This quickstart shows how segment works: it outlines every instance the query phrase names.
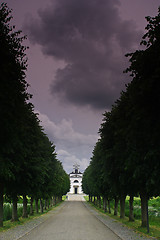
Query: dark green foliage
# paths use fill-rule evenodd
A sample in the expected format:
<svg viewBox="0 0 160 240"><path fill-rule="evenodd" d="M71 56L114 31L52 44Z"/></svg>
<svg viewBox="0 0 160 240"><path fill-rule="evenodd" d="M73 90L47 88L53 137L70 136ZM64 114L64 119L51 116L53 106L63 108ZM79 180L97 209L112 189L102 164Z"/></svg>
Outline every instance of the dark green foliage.
<svg viewBox="0 0 160 240"><path fill-rule="evenodd" d="M104 114L104 119L99 131L100 135L100 139L96 145L93 154L89 167L85 171L83 183L83 190L91 195L99 194L108 198L121 198L127 195L136 196L140 194L142 202L141 201L142 211L142 226L147 226L147 203L149 198L160 195L160 176L159 172L160 168L160 143L159 139L160 129L160 56L160 7L156 17L147 17L148 24L146 28L147 31L142 40L143 50L138 50L133 53L127 54L130 58L130 65L125 72L129 72L132 77L131 83L126 86L126 91L122 92L120 97L112 107L111 111ZM134 212L139 216L140 209L138 206ZM154 210L149 212L150 215L155 214ZM125 213L129 216L129 211ZM96 193L94 190L96 187Z"/></svg>
<svg viewBox="0 0 160 240"><path fill-rule="evenodd" d="M10 9L8 9L7 4L1 2L0 9L0 74L1 78L0 83L0 126L1 130L0 137L0 205L0 226L3 226L3 198L4 192L11 202L14 198L15 207L16 205L17 196L31 196L34 198L48 199L54 195L61 196L69 190L69 177L65 172L61 164L56 158L55 147L44 133L37 115L34 112L34 107L29 101L31 96L27 91L28 84L25 79L27 67L27 58L25 52L27 47L23 46L23 42L26 38L25 36L21 36L21 31L16 31L14 26L10 26L10 21L12 18ZM9 208L6 206L4 219L9 219L10 212ZM22 210L18 209L18 217L22 214ZM30 210L28 207L28 214Z"/></svg>
<svg viewBox="0 0 160 240"><path fill-rule="evenodd" d="M10 16L11 11L7 8L6 4L1 4L0 15L0 65L1 63L0 72L1 79L0 84L0 115L2 116L0 122L1 129L0 140L1 144L0 157L1 166L0 173L0 177L7 178L12 176L12 170L14 165L11 160L11 156L20 143L19 140L19 135L18 126L21 121L21 115L23 112L23 108L26 100L30 96L25 92L27 85L24 79L26 66L23 60L24 52L25 48L20 46L23 38L19 37L20 32L14 32L14 28L9 26Z"/></svg>

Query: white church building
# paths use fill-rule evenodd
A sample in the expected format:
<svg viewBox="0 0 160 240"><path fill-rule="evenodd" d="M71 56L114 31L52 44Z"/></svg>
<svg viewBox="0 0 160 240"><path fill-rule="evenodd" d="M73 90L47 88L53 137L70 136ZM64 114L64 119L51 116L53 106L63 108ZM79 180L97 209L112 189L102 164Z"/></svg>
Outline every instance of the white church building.
<svg viewBox="0 0 160 240"><path fill-rule="evenodd" d="M73 166L73 171L69 174L70 180L70 189L69 194L83 194L82 187L82 180L83 174L79 171L79 167L81 167L77 164L76 164L74 165Z"/></svg>

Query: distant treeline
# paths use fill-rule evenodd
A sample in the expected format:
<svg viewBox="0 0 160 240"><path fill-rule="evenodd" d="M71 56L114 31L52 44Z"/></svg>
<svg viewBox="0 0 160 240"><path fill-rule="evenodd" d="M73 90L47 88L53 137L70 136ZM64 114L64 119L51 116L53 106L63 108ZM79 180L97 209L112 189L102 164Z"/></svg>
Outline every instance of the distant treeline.
<svg viewBox="0 0 160 240"><path fill-rule="evenodd" d="M99 130L100 138L95 146L89 167L85 170L83 178L83 191L91 196L98 196L99 200L101 195L104 199L104 202L115 199L115 216L117 212L118 201L120 200L120 217L123 218L125 213L125 199L128 194L130 197L130 221L134 221L133 204L133 196L140 196L141 200L141 204L142 226L146 227L148 224L148 199L154 196L160 196L160 7L157 16L153 17L146 17L148 23L146 27L146 32L141 41L143 48L125 56L130 57L130 65L125 72L130 74L133 80L126 86L126 90L122 92L120 97L112 107L111 112L105 112L103 122Z"/></svg>
<svg viewBox="0 0 160 240"><path fill-rule="evenodd" d="M34 107L29 101L31 96L27 91L28 83L26 82L27 58L25 53L26 47L22 45L26 37L21 35L21 31L15 31L15 26L10 26L10 20L12 19L11 12L5 3L1 3L0 8L0 117L0 130L1 128L0 139L1 142L0 147L0 226L3 226L3 200L4 196L10 199L13 204L12 219L13 221L18 219L17 212L17 196L23 196L23 217L27 217L27 196L31 198L31 205L33 200L44 199L50 199L56 196L60 198L61 196L69 191L70 183L68 175L64 170L60 161L57 160L55 151L55 147L44 133L37 115L34 112Z"/></svg>

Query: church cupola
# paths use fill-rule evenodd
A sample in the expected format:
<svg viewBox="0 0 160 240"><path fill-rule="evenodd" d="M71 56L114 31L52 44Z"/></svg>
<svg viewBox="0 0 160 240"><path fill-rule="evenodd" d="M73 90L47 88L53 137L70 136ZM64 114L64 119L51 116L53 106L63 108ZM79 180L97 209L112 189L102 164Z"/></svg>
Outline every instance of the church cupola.
<svg viewBox="0 0 160 240"><path fill-rule="evenodd" d="M76 164L74 166L73 164L74 173L77 174L79 173L79 169L80 165Z"/></svg>
<svg viewBox="0 0 160 240"><path fill-rule="evenodd" d="M83 193L82 188L82 179L83 175L79 170L80 165L76 164L74 164L73 167L73 171L69 174L70 178L70 190L69 194L81 194Z"/></svg>

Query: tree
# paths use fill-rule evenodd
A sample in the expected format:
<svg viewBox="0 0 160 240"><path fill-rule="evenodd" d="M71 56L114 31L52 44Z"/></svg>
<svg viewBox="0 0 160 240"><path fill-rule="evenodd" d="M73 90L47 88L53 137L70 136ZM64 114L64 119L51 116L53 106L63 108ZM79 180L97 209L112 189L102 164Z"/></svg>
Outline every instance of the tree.
<svg viewBox="0 0 160 240"><path fill-rule="evenodd" d="M52 186L52 195L56 197L57 197L61 198L60 197L68 192L70 188L70 182L69 177L65 171L64 170L61 162L57 160L56 163L55 167L54 178L53 177L54 184Z"/></svg>
<svg viewBox="0 0 160 240"><path fill-rule="evenodd" d="M105 152L105 155L103 167L105 183L109 186L110 186L110 194L115 200L115 211L117 208L117 203L118 199L120 199L121 215L120 215L123 219L125 212L125 198L127 193L125 180L127 174L124 167L125 151L124 152L125 146L125 142L123 136L124 134L122 125L120 129L120 124L124 124L120 119L120 113L118 110L118 105L114 105L111 112L108 112L104 114L103 124L101 126L100 130L99 130L101 137L103 152Z"/></svg>
<svg viewBox="0 0 160 240"><path fill-rule="evenodd" d="M0 85L0 115L2 116L0 120L1 133L0 136L1 145L0 152L0 161L1 165L0 172L0 224L1 227L3 225L2 218L3 210L2 212L3 200L3 192L5 185L7 179L14 178L13 171L15 167L12 157L15 151L21 143L20 141L19 132L18 126L21 125L24 110L24 106L26 102L30 97L26 90L28 86L27 82L25 80L25 71L27 67L27 62L25 53L26 47L22 45L22 41L26 38L21 36L21 32L13 30L16 27L10 27L10 21L12 17L11 12L5 3L0 4L0 60L1 64L0 73L1 78Z"/></svg>
<svg viewBox="0 0 160 240"><path fill-rule="evenodd" d="M13 200L13 209L12 220L17 220L17 199L18 195L23 195L23 217L27 217L27 194L33 198L40 199L51 197L56 188L58 196L60 196L69 190L69 178L63 169L62 165L56 158L55 147L44 133L37 116L34 112L34 107L29 101L31 95L27 93L28 84L25 80L25 72L27 69L27 60L25 52L26 47L21 44L26 37L21 36L21 31L14 31L15 27L10 26L10 21L12 18L10 9L8 9L7 4L2 3L0 9L0 60L1 64L0 73L1 77L0 88L0 107L1 121L0 119L1 128L0 141L1 139L0 158L1 167L0 170L0 226L3 226L3 200L4 188L6 194ZM60 177L55 174L58 169Z"/></svg>
<svg viewBox="0 0 160 240"><path fill-rule="evenodd" d="M130 194L130 220L133 220L133 197L140 193L141 200L142 222L143 227L149 226L147 221L148 205L148 199L154 196L158 196L160 192L159 190L160 178L159 172L160 164L160 143L159 139L160 125L160 96L159 98L160 87L160 8L156 17L146 17L148 24L146 28L147 31L143 38L141 43L145 48L142 50L138 50L125 56L130 56L130 65L126 70L132 77L131 83L126 86L126 91L122 92L120 97L112 107L111 111L104 114L104 120L99 131L101 138L93 153L94 155L91 162L84 175L84 189L89 193L91 190L91 186L97 185L98 181L94 172L93 166L101 172L100 177L105 184L103 184L110 187L110 196L121 199L121 216L124 217L124 210L125 196ZM106 191L102 187L101 183L98 187L102 194Z"/></svg>
<svg viewBox="0 0 160 240"><path fill-rule="evenodd" d="M160 74L160 7L157 16L153 17L146 17L148 23L146 29L147 31L143 38L141 43L146 49L137 51L128 55L130 58L131 65L127 70L133 78L131 84L127 87L127 91L130 96L130 102L132 105L132 120L130 126L130 130L128 139L131 159L130 160L135 165L134 172L134 178L137 180L142 202L142 226L147 226L147 204L149 197L159 195L159 190L158 186L160 182L160 178L157 170L160 166L159 158L160 156L159 150L160 146L159 137L160 128L159 124L160 118L160 114L159 110L160 106L160 97L159 99L160 84L159 80ZM134 160L132 156L136 156Z"/></svg>

